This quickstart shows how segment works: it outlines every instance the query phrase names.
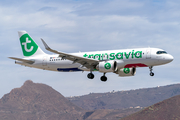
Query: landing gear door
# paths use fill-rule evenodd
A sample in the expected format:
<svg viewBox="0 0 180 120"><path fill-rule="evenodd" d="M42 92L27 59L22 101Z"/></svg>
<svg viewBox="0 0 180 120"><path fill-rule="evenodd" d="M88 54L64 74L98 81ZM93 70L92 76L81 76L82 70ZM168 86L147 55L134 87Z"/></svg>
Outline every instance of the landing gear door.
<svg viewBox="0 0 180 120"><path fill-rule="evenodd" d="M43 58L42 64L43 66L47 66L47 57L45 55Z"/></svg>
<svg viewBox="0 0 180 120"><path fill-rule="evenodd" d="M151 57L151 49L147 49L146 52L146 59L150 59Z"/></svg>

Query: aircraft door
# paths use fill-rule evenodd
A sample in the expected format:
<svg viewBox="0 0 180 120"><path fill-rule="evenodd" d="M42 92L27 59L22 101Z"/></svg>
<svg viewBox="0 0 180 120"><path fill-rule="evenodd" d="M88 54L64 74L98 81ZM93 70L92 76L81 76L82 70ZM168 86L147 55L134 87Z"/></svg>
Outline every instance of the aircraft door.
<svg viewBox="0 0 180 120"><path fill-rule="evenodd" d="M151 49L150 48L146 50L146 59L150 59L151 57Z"/></svg>

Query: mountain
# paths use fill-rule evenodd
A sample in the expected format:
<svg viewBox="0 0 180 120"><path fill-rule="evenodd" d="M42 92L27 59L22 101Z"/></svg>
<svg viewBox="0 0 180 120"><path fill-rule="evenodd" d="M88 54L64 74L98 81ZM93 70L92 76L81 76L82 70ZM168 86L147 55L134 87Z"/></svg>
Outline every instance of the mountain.
<svg viewBox="0 0 180 120"><path fill-rule="evenodd" d="M164 100L177 95L180 95L180 84L173 84L175 85L170 85L161 87L149 88L133 90L125 91L120 91L116 92L114 91L106 93L92 93L87 95L75 97L68 97L69 100L76 105L83 108L84 109L88 110L105 109L116 109L133 108L138 106L143 107L147 107L156 103Z"/></svg>
<svg viewBox="0 0 180 120"><path fill-rule="evenodd" d="M63 96L59 93L50 87L46 85L37 83L33 83L33 82L29 80L24 83L24 85L20 88L16 88L14 89L9 93L3 96L0 100L0 120L77 120L81 118L85 113L85 111L81 108L73 104Z"/></svg>
<svg viewBox="0 0 180 120"><path fill-rule="evenodd" d="M81 108L77 106L72 103L66 98L49 86L42 84L38 83L34 83L30 80L29 80L24 83L22 87L11 90L11 92L3 96L0 100L0 120L102 120L106 119L113 120L117 120L126 116L134 113L140 110L142 109L140 108L134 108L124 109L114 110L106 109L108 110L102 109L89 111Z"/></svg>
<svg viewBox="0 0 180 120"><path fill-rule="evenodd" d="M28 80L19 88L12 89L10 93L3 96L0 100L0 120L52 120L106 120L104 119L113 120L118 120L136 112L142 110L142 106L147 102L149 104L153 101L152 97L156 96L155 98L159 100L169 96L173 96L179 93L179 85L173 85L148 89L143 89L127 91L116 92L106 93L95 93L79 97L80 98L87 98L83 100L85 101L80 100L84 105L89 106L97 110L89 110L81 108L74 104L66 98L49 86L44 84L34 83L30 80ZM174 108L167 105L173 103L173 99L172 102L168 102L164 105L159 108L155 105L149 108L144 112L140 111L141 115L147 115L147 112L150 113L154 110L154 113L162 108L162 111L168 109L172 109ZM177 101L174 101L175 107L174 107L178 112L178 105ZM138 105L140 106L125 108L130 104L129 106L134 106ZM78 100L76 96L69 99L74 99ZM174 110L170 110L175 114L176 115ZM161 112L160 114L169 114ZM123 108L124 109L116 109L118 108ZM142 98L146 96L148 98ZM98 109L102 107L104 109ZM110 109L106 109L109 107ZM81 102L76 101L79 103ZM117 106L121 105L120 107ZM164 107L168 106L167 108ZM116 99L119 98L119 100ZM140 103L141 101L142 105ZM139 103L138 102L139 99Z"/></svg>
<svg viewBox="0 0 180 120"><path fill-rule="evenodd" d="M121 118L127 117L126 116L134 113L141 110L140 108L130 108L128 109L120 109L116 110L108 109L103 109L97 110L86 112L87 113L83 116L83 120L107 120L105 119L112 120L119 120Z"/></svg>
<svg viewBox="0 0 180 120"><path fill-rule="evenodd" d="M180 120L180 106L179 108L180 104L180 95L173 97L163 101L155 104L141 111L127 117L120 120Z"/></svg>

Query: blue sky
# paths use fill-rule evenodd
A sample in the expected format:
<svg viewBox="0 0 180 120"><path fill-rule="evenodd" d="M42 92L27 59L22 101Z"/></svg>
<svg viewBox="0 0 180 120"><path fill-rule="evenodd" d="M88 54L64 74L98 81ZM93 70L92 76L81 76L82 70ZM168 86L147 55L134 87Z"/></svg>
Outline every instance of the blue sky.
<svg viewBox="0 0 180 120"><path fill-rule="evenodd" d="M48 1L44 0L34 1L36 0L26 1L19 0L15 1L0 1L0 41L0 52L1 56L0 69L0 97L11 91L11 89L22 86L25 81L30 79L34 82L47 84L55 89L65 96L83 95L92 92L106 92L114 90L116 91L161 86L171 84L179 83L179 77L178 73L180 65L178 60L180 59L179 55L180 35L180 1L176 0L173 1L169 0L160 1L156 0L145 0L147 1L139 0L70 0L54 0ZM99 80L102 73L95 72L95 79L89 80L87 77L88 72L68 73L64 73L48 71L25 67L14 64L14 61L7 58L8 57L23 57L17 32L20 30L26 30L43 50L47 53L51 53L46 51L40 40L41 37L54 49L65 52L93 51L130 48L147 47L153 47L162 48L174 56L174 61L171 63L166 65L154 67L155 77L149 77L149 68L138 68L136 76L132 77L118 77L118 75L111 73L107 73L108 81L104 83Z"/></svg>

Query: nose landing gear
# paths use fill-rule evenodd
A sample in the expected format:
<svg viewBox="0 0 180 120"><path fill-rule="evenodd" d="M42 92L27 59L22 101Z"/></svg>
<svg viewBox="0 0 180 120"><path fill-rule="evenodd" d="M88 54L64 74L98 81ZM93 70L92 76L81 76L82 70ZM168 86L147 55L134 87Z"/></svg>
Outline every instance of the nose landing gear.
<svg viewBox="0 0 180 120"><path fill-rule="evenodd" d="M152 72L153 68L152 70L153 66L151 66L149 67L150 71L150 76L154 76L154 73Z"/></svg>

